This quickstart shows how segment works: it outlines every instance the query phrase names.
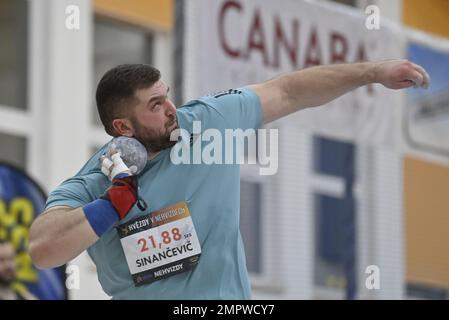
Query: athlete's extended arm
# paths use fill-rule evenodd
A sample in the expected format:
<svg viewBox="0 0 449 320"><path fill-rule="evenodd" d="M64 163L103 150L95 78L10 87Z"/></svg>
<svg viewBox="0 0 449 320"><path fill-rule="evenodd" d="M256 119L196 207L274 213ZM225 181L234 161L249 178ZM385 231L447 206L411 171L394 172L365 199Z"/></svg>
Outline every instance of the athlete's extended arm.
<svg viewBox="0 0 449 320"><path fill-rule="evenodd" d="M422 67L406 60L387 60L378 62L326 65L308 68L294 72L282 75L272 80L263 83L247 86L257 93L260 98L263 112L263 122L268 123L289 114L305 108L323 105L348 92L366 84L379 83L390 89L401 89L413 86L427 88L430 81L429 75Z"/></svg>

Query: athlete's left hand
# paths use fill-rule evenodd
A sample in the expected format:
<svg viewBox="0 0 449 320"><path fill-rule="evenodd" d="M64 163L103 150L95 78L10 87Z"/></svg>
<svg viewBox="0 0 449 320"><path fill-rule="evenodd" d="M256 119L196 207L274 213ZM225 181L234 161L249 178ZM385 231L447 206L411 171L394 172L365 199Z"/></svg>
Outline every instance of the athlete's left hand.
<svg viewBox="0 0 449 320"><path fill-rule="evenodd" d="M402 89L412 87L418 88L419 87L427 89L430 84L430 76L423 67L404 59L398 60L387 60L374 63L374 82L381 83L386 87L392 89Z"/></svg>

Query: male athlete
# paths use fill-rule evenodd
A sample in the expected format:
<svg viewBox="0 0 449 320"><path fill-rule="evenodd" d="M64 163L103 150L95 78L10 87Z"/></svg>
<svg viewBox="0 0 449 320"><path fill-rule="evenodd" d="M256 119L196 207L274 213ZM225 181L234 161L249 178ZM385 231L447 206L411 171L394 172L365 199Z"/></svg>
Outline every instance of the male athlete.
<svg viewBox="0 0 449 320"><path fill-rule="evenodd" d="M107 71L97 86L96 99L99 115L107 133L114 137L121 136L134 137L144 145L149 153L146 168L137 176L131 174L118 153L110 153L102 157L106 147L101 148L74 177L67 179L51 193L47 201L45 212L34 221L30 233L30 251L34 264L41 268L55 267L68 262L87 249L97 268L99 280L105 292L115 299L250 299L251 295L242 240L239 230L239 165L175 164L170 159L170 151L178 142L190 148L195 142L189 141L193 121L201 121L202 130L215 129L223 134L225 129L254 129L282 117L305 108L323 105L352 90L371 83L379 83L390 89L417 87L427 88L430 78L423 68L406 60L388 60L386 61L318 66L282 75L270 81L199 98L177 108L168 97L169 89L157 69L150 66L137 64L119 66ZM169 136L179 128L185 129L190 135L174 141Z"/></svg>

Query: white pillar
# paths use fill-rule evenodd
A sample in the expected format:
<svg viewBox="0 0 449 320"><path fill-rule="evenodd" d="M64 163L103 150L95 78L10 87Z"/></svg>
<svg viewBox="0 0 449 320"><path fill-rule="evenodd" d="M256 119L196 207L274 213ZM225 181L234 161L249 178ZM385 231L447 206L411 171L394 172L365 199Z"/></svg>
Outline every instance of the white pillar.
<svg viewBox="0 0 449 320"><path fill-rule="evenodd" d="M64 180L72 176L82 167L89 155L89 140L92 74L92 65L93 55L92 51L93 17L91 0L30 0L29 22L29 105L33 125L31 137L28 144L29 160L27 169L48 193ZM70 263L78 267L80 279L80 288L67 291L70 299L97 299L108 298L99 285L93 264L85 252ZM80 29L69 30L66 25L66 19L72 13L66 13L66 7L72 5L79 7Z"/></svg>
<svg viewBox="0 0 449 320"><path fill-rule="evenodd" d="M380 289L375 291L375 295L376 299L403 299L405 278L404 269L404 241L402 195L403 190L402 165L402 158L399 152L390 150L383 148L378 148L373 154L373 162L374 173L372 177L374 192L375 206L373 223L374 237L374 264L378 265L380 269Z"/></svg>
<svg viewBox="0 0 449 320"><path fill-rule="evenodd" d="M154 32L154 66L161 71L162 78L169 86L173 86L173 54L173 43L172 45L173 37L173 32Z"/></svg>
<svg viewBox="0 0 449 320"><path fill-rule="evenodd" d="M39 36L48 38L47 63L47 68L42 75L48 83L46 104L42 109L46 110L45 115L48 124L45 129L46 162L48 175L48 187L52 189L65 179L73 175L82 167L88 156L88 140L89 118L92 70L92 51L91 47L92 25L93 18L90 0L48 0L39 5L45 6L48 11L46 20L47 26L47 34ZM80 29L69 30L66 25L67 14L66 9L70 4L79 8Z"/></svg>
<svg viewBox="0 0 449 320"><path fill-rule="evenodd" d="M313 251L313 242L314 236L312 202L309 185L310 184L311 148L310 135L290 127L281 127L279 135L279 171L276 178L279 182L279 206L276 215L279 222L279 250L281 254L281 260L275 263L281 271L280 275L284 291L283 299L313 299L314 292Z"/></svg>

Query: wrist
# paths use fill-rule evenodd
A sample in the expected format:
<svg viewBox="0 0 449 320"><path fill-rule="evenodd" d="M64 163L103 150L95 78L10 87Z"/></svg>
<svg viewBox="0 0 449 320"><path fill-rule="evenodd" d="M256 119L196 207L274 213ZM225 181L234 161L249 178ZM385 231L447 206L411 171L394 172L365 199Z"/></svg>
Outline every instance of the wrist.
<svg viewBox="0 0 449 320"><path fill-rule="evenodd" d="M112 180L117 179L121 179L132 175L130 171L125 171L127 172L123 172L119 173L112 178Z"/></svg>
<svg viewBox="0 0 449 320"><path fill-rule="evenodd" d="M362 80L364 85L380 82L378 81L379 77L379 64L374 62L367 62L365 63L364 64L364 71L362 76L363 80Z"/></svg>
<svg viewBox="0 0 449 320"><path fill-rule="evenodd" d="M105 232L109 230L112 225L119 220L119 216L117 212L112 205L110 201L102 199L98 199L84 206L83 210L87 220L98 237L101 237Z"/></svg>

